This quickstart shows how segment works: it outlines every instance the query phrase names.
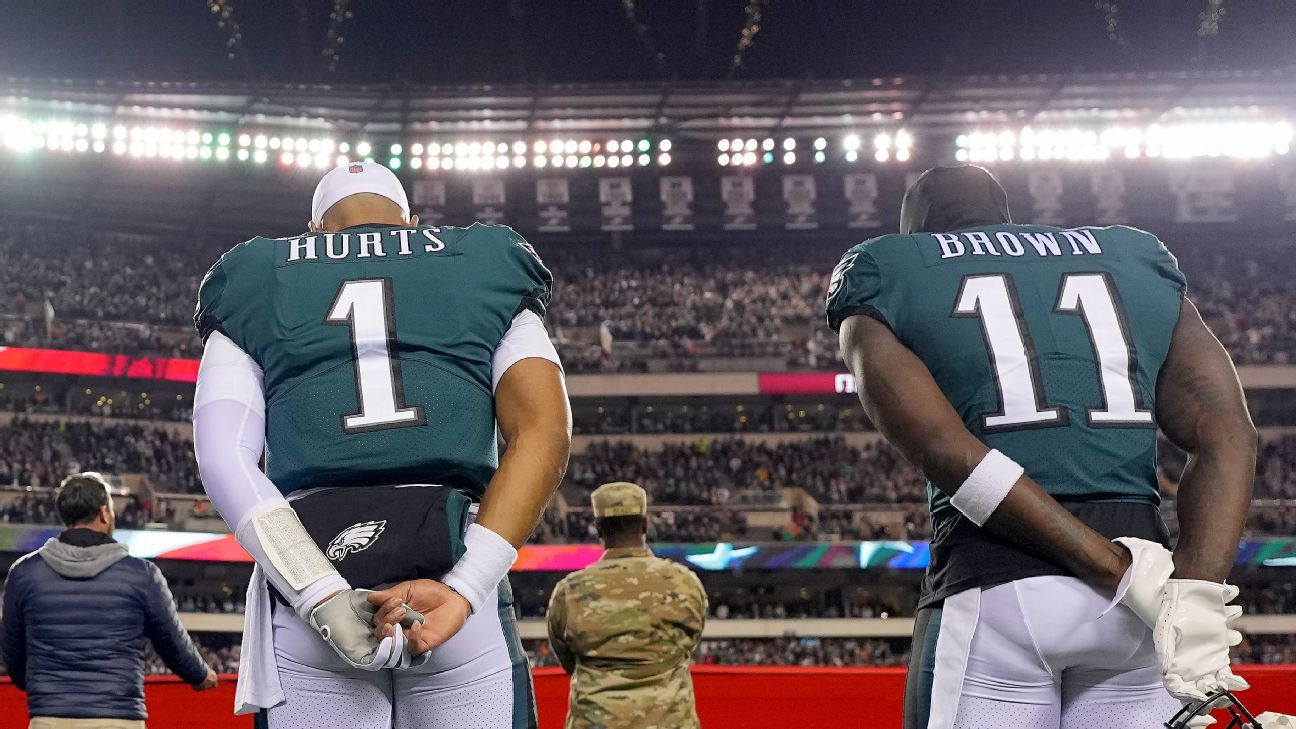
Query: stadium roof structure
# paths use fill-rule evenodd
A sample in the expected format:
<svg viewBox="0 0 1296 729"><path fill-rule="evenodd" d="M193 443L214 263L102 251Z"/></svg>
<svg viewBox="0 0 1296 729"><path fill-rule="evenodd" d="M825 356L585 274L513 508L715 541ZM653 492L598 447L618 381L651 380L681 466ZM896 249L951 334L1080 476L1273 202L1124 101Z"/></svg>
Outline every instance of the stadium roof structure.
<svg viewBox="0 0 1296 729"><path fill-rule="evenodd" d="M914 130L953 131L975 124L1018 123L1152 122L1217 114L1289 114L1296 109L1296 72L1275 71L1044 75L943 78L895 78L833 81L790 81L589 85L427 87L412 86L228 85L207 83L72 81L0 78L0 112L43 113L95 117L102 121L176 120L390 136L419 133L501 135L599 132L672 134L678 138L717 138L728 134L825 133L900 122Z"/></svg>

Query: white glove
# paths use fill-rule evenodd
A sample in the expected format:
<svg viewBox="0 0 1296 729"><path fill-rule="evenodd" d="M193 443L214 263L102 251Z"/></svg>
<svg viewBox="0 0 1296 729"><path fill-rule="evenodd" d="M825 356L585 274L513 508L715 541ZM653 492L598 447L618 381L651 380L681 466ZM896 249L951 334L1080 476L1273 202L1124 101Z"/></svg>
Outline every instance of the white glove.
<svg viewBox="0 0 1296 729"><path fill-rule="evenodd" d="M1230 585L1198 580L1171 579L1166 582L1161 607L1154 630L1154 638L1162 675L1167 690L1182 701L1204 701L1207 695L1220 690L1239 691L1249 688L1249 684L1232 672L1229 659L1229 648L1241 642L1241 633L1232 627L1242 613L1242 607L1226 604L1239 594L1238 588Z"/></svg>
<svg viewBox="0 0 1296 729"><path fill-rule="evenodd" d="M1128 607L1152 628L1160 669L1167 690L1185 703L1205 700L1207 694L1220 690L1245 690L1250 684L1231 672L1228 648L1241 642L1241 634L1232 627L1242 612L1241 607L1226 605L1239 594L1236 587L1206 581L1169 579L1174 567L1171 553L1159 544L1146 540L1122 537L1114 540L1131 551L1132 561L1117 590L1116 601Z"/></svg>
<svg viewBox="0 0 1296 729"><path fill-rule="evenodd" d="M310 624L340 657L351 666L362 670L375 671L390 668L408 668L416 662L423 663L428 659L412 658L407 650L402 628L424 620L423 616L407 607L406 617L394 629L394 635L378 641L373 634L373 617L379 608L367 600L371 590L343 590L310 611Z"/></svg>
<svg viewBox="0 0 1296 729"><path fill-rule="evenodd" d="M1174 568L1171 552L1160 544L1147 540L1129 537L1121 537L1112 541L1126 547L1131 553L1132 561L1117 590L1115 602L1127 606L1150 628L1155 628L1161 608L1164 588Z"/></svg>

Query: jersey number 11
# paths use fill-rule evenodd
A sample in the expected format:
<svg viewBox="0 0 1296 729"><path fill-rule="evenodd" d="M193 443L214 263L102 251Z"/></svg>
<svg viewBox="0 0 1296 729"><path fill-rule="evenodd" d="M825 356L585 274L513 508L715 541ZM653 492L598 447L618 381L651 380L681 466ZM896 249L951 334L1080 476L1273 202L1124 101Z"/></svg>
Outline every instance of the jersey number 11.
<svg viewBox="0 0 1296 729"><path fill-rule="evenodd" d="M1068 423L1065 409L1047 406L1037 357L1011 277L1005 274L970 275L964 278L951 316L979 318L1000 399L1000 412L983 415L983 427L987 432L1061 426ZM1064 274L1053 312L1079 315L1083 320L1093 347L1102 396L1101 404L1087 410L1087 422L1092 427L1150 427L1154 423L1151 411L1144 407L1137 386L1137 359L1113 280L1105 273Z"/></svg>

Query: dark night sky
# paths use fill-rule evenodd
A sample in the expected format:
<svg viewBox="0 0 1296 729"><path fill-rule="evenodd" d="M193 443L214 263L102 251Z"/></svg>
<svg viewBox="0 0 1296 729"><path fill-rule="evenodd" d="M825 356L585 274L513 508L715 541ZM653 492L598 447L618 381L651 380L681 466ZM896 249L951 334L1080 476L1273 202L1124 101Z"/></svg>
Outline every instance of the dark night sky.
<svg viewBox="0 0 1296 729"><path fill-rule="evenodd" d="M232 62L225 57L225 36L204 0L5 0L0 3L0 76L254 82L477 83L585 82L725 79L744 19L745 0L638 0L639 17L665 58L660 70L625 16L621 0L360 0L352 2L354 17L346 23L339 67L329 74L321 56L331 3L327 0L230 0L242 31L241 56ZM1227 0L1218 36L1198 37L1198 17L1208 0L1123 0L1119 6L1124 47L1107 39L1103 13L1092 0L855 0L771 0L754 44L735 78L859 78L887 75L960 75L984 73L1296 68L1296 0Z"/></svg>

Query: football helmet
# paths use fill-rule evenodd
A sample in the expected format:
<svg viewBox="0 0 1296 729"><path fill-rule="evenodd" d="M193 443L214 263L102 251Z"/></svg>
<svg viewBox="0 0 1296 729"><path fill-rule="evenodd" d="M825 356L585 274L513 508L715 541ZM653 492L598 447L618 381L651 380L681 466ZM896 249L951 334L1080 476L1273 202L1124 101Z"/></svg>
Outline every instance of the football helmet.
<svg viewBox="0 0 1296 729"><path fill-rule="evenodd" d="M1225 726L1212 725L1212 729L1263 729L1263 727L1232 692L1225 690L1210 694L1204 701L1188 703L1168 721L1163 725L1168 729L1188 729L1195 726L1206 726L1199 723L1192 723L1193 719L1200 716L1209 716L1213 709L1223 709L1227 711L1230 720Z"/></svg>

